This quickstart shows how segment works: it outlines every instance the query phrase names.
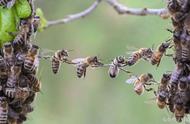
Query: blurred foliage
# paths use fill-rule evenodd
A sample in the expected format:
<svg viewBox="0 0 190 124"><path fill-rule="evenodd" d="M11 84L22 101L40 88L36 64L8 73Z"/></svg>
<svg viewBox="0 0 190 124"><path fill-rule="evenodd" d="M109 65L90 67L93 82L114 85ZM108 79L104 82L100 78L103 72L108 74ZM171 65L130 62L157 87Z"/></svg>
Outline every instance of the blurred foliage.
<svg viewBox="0 0 190 124"><path fill-rule="evenodd" d="M153 93L146 93L141 97L137 96L133 91L133 87L124 83L124 81L130 76L122 72L116 79L110 79L107 73L108 68L102 68L94 70L88 70L86 78L82 79L78 79L74 67L63 64L59 74L55 75L51 72L51 63L46 61L42 61L39 71L39 77L42 82L42 92L38 97L35 103L35 111L30 114L27 124L39 124L41 123L50 124L124 124L128 123L135 124L146 124L175 123L172 119L172 115L165 110L161 110L155 105L155 101L150 101L150 99L154 97ZM106 63L116 56L120 55L124 55L128 56L132 49L135 50L142 47L150 47L155 46L172 36L170 33L166 31L166 28L171 28L171 24L170 20L163 20L158 17L152 16L143 17L129 16L122 16L117 14L111 7L104 3L103 3L91 14L85 18L68 24L51 27L42 32L37 34L37 44L44 48L55 50L63 48L68 49L74 49L74 51L70 53L71 58L82 57L93 55L98 55ZM50 20L61 18L69 14L79 12L90 6L93 0L54 0L50 1L40 0L36 0L37 7L42 8L46 17ZM142 61L133 67L127 68L135 74L139 74L149 72L153 74L158 82L165 71L171 71L174 66L172 58L164 57L159 68L150 65L149 63ZM139 1L135 0L119 0L123 3L131 7L144 7L157 8L164 7L164 3L163 0L143 0ZM144 104L148 99L150 104Z"/></svg>

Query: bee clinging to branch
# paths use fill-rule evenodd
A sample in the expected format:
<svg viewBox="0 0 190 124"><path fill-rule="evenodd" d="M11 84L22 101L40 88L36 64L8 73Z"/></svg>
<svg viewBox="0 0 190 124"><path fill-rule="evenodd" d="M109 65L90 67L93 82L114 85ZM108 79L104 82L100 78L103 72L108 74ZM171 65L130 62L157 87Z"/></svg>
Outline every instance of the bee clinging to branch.
<svg viewBox="0 0 190 124"><path fill-rule="evenodd" d="M112 62L109 67L108 73L111 78L115 78L119 73L120 69L123 70L122 67L126 66L127 64L127 62L124 56L119 56L115 58ZM129 73L131 72L126 71Z"/></svg>
<svg viewBox="0 0 190 124"><path fill-rule="evenodd" d="M77 70L77 77L80 78L83 76L84 78L86 75L86 71L87 67L90 67L88 66L93 67L99 67L104 66L102 65L104 64L99 61L97 56L93 56L84 58L79 58L72 60L72 62L75 66L76 64Z"/></svg>
<svg viewBox="0 0 190 124"><path fill-rule="evenodd" d="M170 80L171 74L166 74L168 73L164 74L163 75L161 81L159 85L158 90L159 91L155 92L156 98L156 102L159 108L162 109L167 105L168 98L169 96L169 92L168 85Z"/></svg>
<svg viewBox="0 0 190 124"><path fill-rule="evenodd" d="M154 51L150 60L152 65L157 65L157 67L158 67L162 58L165 53L166 56L166 51L170 46L171 42L168 42L172 39L170 39L160 45L156 51Z"/></svg>
<svg viewBox="0 0 190 124"><path fill-rule="evenodd" d="M13 41L13 47L16 48L20 48L28 44L32 35L37 31L40 21L40 17L38 16L32 16L26 20L21 20L20 26L19 27L19 31L16 36L14 40Z"/></svg>
<svg viewBox="0 0 190 124"><path fill-rule="evenodd" d="M24 68L26 72L35 73L39 63L39 58L38 57L39 51L39 47L35 45L32 45L30 49L26 55L24 62Z"/></svg>
<svg viewBox="0 0 190 124"><path fill-rule="evenodd" d="M8 74L8 78L6 83L5 94L8 96L6 97L13 98L14 98L16 94L16 86L18 82L20 74L21 74L21 66L17 65L15 65L11 67L11 71L9 75Z"/></svg>
<svg viewBox="0 0 190 124"><path fill-rule="evenodd" d="M4 43L3 49L4 59L7 65L8 66L12 66L13 65L15 61L15 57L13 51L14 51L12 46L11 43L6 43L5 45Z"/></svg>
<svg viewBox="0 0 190 124"><path fill-rule="evenodd" d="M7 124L8 120L7 122L8 118L8 103L6 97L0 97L0 123L3 124Z"/></svg>
<svg viewBox="0 0 190 124"><path fill-rule="evenodd" d="M142 57L144 60L149 60L151 57L153 53L153 51L149 48L140 48L140 49L132 53L132 54L127 60L127 65L131 66L138 62L138 59L139 61Z"/></svg>
<svg viewBox="0 0 190 124"><path fill-rule="evenodd" d="M139 95L143 95L141 94L145 91L143 90L149 91L153 90L152 88L148 88L145 86L150 85L154 84L150 82L156 82L154 79L152 74L148 73L146 74L141 74L139 77L133 76L127 80L126 79L126 83L130 84L134 84L134 91Z"/></svg>

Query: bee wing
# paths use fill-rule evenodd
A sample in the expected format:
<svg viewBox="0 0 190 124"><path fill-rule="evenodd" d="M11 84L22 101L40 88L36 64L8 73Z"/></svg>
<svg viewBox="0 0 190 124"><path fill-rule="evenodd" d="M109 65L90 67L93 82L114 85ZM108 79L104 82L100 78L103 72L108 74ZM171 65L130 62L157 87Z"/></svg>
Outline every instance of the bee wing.
<svg viewBox="0 0 190 124"><path fill-rule="evenodd" d="M132 84L137 80L139 79L135 76L131 76L130 78L126 80L127 85L128 84Z"/></svg>
<svg viewBox="0 0 190 124"><path fill-rule="evenodd" d="M11 1L7 3L7 8L10 8L15 4L16 0L11 0Z"/></svg>
<svg viewBox="0 0 190 124"><path fill-rule="evenodd" d="M71 60L71 62L77 65L78 65L82 64L85 60L85 58L78 58Z"/></svg>

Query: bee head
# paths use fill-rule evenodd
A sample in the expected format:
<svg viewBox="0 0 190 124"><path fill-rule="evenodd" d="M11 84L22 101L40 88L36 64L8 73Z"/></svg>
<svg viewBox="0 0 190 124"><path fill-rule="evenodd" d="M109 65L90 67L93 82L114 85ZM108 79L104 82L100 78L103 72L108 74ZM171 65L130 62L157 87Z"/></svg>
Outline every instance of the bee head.
<svg viewBox="0 0 190 124"><path fill-rule="evenodd" d="M125 61L125 57L123 56L118 56L117 59L118 63L124 63Z"/></svg>
<svg viewBox="0 0 190 124"><path fill-rule="evenodd" d="M164 73L163 76L163 78L169 80L171 76L172 75L168 73Z"/></svg>
<svg viewBox="0 0 190 124"><path fill-rule="evenodd" d="M60 51L61 55L64 56L68 57L69 55L68 56L68 51L63 49L63 50Z"/></svg>
<svg viewBox="0 0 190 124"><path fill-rule="evenodd" d="M186 77L181 77L179 81L178 85L180 89L186 89L188 85L188 83L187 85L188 81Z"/></svg>
<svg viewBox="0 0 190 124"><path fill-rule="evenodd" d="M36 45L32 45L30 51L30 53L36 55L38 53L39 49L40 48Z"/></svg>
<svg viewBox="0 0 190 124"><path fill-rule="evenodd" d="M164 102L166 99L166 95L161 92L161 93L158 94L158 97L159 101Z"/></svg>
<svg viewBox="0 0 190 124"><path fill-rule="evenodd" d="M153 75L149 73L147 73L147 75L151 80L153 77Z"/></svg>
<svg viewBox="0 0 190 124"><path fill-rule="evenodd" d="M7 53L11 53L13 50L11 43L5 43L3 47L5 52Z"/></svg>

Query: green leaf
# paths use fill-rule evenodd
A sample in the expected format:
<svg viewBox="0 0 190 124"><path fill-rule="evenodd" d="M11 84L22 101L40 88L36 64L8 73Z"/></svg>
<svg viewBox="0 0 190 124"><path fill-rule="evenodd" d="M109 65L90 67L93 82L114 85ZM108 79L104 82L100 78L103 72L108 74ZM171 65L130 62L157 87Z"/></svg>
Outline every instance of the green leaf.
<svg viewBox="0 0 190 124"><path fill-rule="evenodd" d="M12 32L16 32L16 26L15 19L14 10L12 9L2 8L4 9L0 8L0 44L5 43L3 42L8 42L12 40L13 40L14 37L8 33Z"/></svg>
<svg viewBox="0 0 190 124"><path fill-rule="evenodd" d="M17 14L19 18L26 18L30 16L32 12L31 7L27 0L17 0L16 2L16 6L15 4L16 8Z"/></svg>
<svg viewBox="0 0 190 124"><path fill-rule="evenodd" d="M43 11L39 8L37 8L36 11L36 15L40 17L40 25L38 29L39 32L40 30L40 32L44 30L44 29L47 25L47 21L45 17L44 16Z"/></svg>

